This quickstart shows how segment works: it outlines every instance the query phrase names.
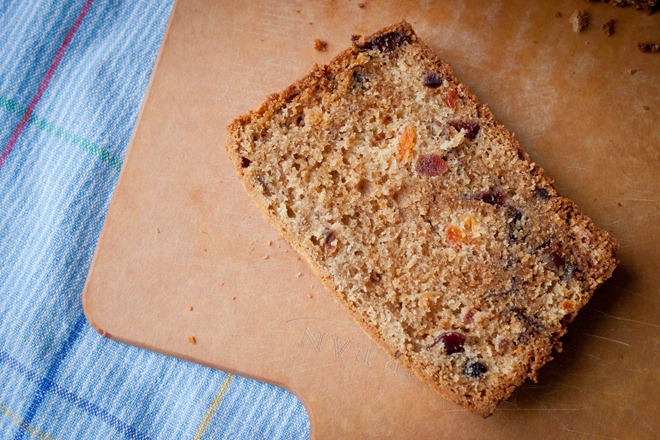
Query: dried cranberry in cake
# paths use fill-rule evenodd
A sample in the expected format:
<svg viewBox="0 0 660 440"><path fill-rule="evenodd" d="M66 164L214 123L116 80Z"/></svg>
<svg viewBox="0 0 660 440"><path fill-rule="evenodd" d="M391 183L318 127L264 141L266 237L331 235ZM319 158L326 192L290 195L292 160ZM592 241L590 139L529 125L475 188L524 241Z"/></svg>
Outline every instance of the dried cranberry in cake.
<svg viewBox="0 0 660 440"><path fill-rule="evenodd" d="M481 195L480 200L488 204L493 205L503 205L504 201L504 194L499 189L495 189Z"/></svg>
<svg viewBox="0 0 660 440"><path fill-rule="evenodd" d="M475 140L480 130L480 126L478 122L458 121L453 121L448 124L458 131L465 130L466 132L465 137L471 141Z"/></svg>
<svg viewBox="0 0 660 440"><path fill-rule="evenodd" d="M242 168L246 168L250 166L251 162L248 158L244 157L241 157L241 166Z"/></svg>
<svg viewBox="0 0 660 440"><path fill-rule="evenodd" d="M428 351L441 342L443 343L444 350L447 355L451 355L455 353L459 353L464 351L464 344L466 339L464 335L460 333L456 332L444 332L436 337L432 343L426 347Z"/></svg>
<svg viewBox="0 0 660 440"><path fill-rule="evenodd" d="M565 262L565 258L558 252L554 251L550 253L550 259L553 265L556 269L559 269L563 267Z"/></svg>
<svg viewBox="0 0 660 440"><path fill-rule="evenodd" d="M484 375L489 369L483 364L475 359L469 359L464 366L463 370L463 374L469 377L474 378L478 378Z"/></svg>
<svg viewBox="0 0 660 440"><path fill-rule="evenodd" d="M465 337L463 334L455 332L448 332L441 335L441 339L444 345L445 351L448 355L456 353L463 352L464 350Z"/></svg>
<svg viewBox="0 0 660 440"><path fill-rule="evenodd" d="M431 88L436 88L442 85L443 81L439 74L433 71L428 71L424 76L424 77L423 81L425 85Z"/></svg>
<svg viewBox="0 0 660 440"><path fill-rule="evenodd" d="M435 154L429 154L431 155L421 156L418 160L416 168L418 173L425 176L435 176L445 174L449 169L447 164L439 155Z"/></svg>

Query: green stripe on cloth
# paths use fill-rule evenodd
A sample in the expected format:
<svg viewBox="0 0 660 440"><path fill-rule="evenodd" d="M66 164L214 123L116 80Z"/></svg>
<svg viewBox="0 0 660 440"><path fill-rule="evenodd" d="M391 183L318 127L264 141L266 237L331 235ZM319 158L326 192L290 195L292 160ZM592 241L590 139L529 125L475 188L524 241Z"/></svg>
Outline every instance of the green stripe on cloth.
<svg viewBox="0 0 660 440"><path fill-rule="evenodd" d="M122 165L122 160L96 143L68 131L49 122L33 113L28 122L43 131L59 138L76 146L100 159L114 168L119 171ZM0 107L19 117L23 116L27 109L15 101L0 96Z"/></svg>
<svg viewBox="0 0 660 440"><path fill-rule="evenodd" d="M0 405L0 414L6 417L20 429L31 437L36 438L40 440L55 440L55 438L49 434L46 433L40 429L28 423L16 413L10 409L1 404Z"/></svg>
<svg viewBox="0 0 660 440"><path fill-rule="evenodd" d="M203 417L199 425L193 438L193 440L200 440L208 428L212 419L219 407L219 406L228 390L231 383L235 375L228 373L221 385L220 388L214 397L209 407Z"/></svg>

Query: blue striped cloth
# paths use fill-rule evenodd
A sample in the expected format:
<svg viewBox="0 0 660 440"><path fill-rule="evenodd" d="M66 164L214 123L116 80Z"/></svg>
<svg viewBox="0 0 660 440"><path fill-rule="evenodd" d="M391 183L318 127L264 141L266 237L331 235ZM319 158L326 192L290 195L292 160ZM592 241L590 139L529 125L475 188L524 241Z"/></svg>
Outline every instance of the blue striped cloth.
<svg viewBox="0 0 660 440"><path fill-rule="evenodd" d="M275 387L117 343L99 336L87 323L81 310L81 292L169 15L173 1L39 1L1 0L0 5L0 438L83 439L307 438L310 426L304 407L291 394Z"/></svg>

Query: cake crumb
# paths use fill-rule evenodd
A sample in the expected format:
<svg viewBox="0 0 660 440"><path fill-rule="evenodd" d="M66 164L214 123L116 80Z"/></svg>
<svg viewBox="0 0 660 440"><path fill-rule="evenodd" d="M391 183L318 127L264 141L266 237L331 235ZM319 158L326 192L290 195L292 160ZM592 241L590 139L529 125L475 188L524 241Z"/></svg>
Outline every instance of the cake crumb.
<svg viewBox="0 0 660 440"><path fill-rule="evenodd" d="M639 41L638 46L639 50L643 53L656 53L660 52L660 44L647 42L646 43L640 42Z"/></svg>
<svg viewBox="0 0 660 440"><path fill-rule="evenodd" d="M581 32L588 27L589 23L589 16L588 12L576 9L571 16L570 20L572 27L573 31L577 33Z"/></svg>
<svg viewBox="0 0 660 440"><path fill-rule="evenodd" d="M238 298L236 296L232 296L231 299L231 300L235 300Z"/></svg>
<svg viewBox="0 0 660 440"><path fill-rule="evenodd" d="M188 306L188 310L189 312L193 311L193 306L191 305L192 306Z"/></svg>
<svg viewBox="0 0 660 440"><path fill-rule="evenodd" d="M159 234L161 233L161 231L157 226L156 231L156 233Z"/></svg>
<svg viewBox="0 0 660 440"><path fill-rule="evenodd" d="M315 50L322 52L327 50L328 43L324 41L317 38L317 39L314 40L314 46Z"/></svg>
<svg viewBox="0 0 660 440"><path fill-rule="evenodd" d="M313 297L312 294L307 294L307 298L310 299L314 298Z"/></svg>
<svg viewBox="0 0 660 440"><path fill-rule="evenodd" d="M617 206L620 207L622 207L622 204L619 202L617 202Z"/></svg>
<svg viewBox="0 0 660 440"><path fill-rule="evenodd" d="M613 19L609 19L605 24L603 24L602 28L604 31L606 35L610 36L614 35L615 31L615 22Z"/></svg>
<svg viewBox="0 0 660 440"><path fill-rule="evenodd" d="M188 342L193 345L196 345L197 342L195 336L191 336L188 338Z"/></svg>
<svg viewBox="0 0 660 440"><path fill-rule="evenodd" d="M646 105L643 105L642 108L646 111L650 110L650 107Z"/></svg>
<svg viewBox="0 0 660 440"><path fill-rule="evenodd" d="M266 254L262 256L263 260L267 260L269 259L269 255L267 254Z"/></svg>
<svg viewBox="0 0 660 440"><path fill-rule="evenodd" d="M296 275L296 278L300 278L302 277L302 273L300 272L299 271Z"/></svg>
<svg viewBox="0 0 660 440"><path fill-rule="evenodd" d="M272 246L272 242L273 241L269 240L266 242L266 246Z"/></svg>
<svg viewBox="0 0 660 440"><path fill-rule="evenodd" d="M637 69L630 69L629 68L628 73L631 75L635 74L637 71Z"/></svg>
<svg viewBox="0 0 660 440"><path fill-rule="evenodd" d="M366 7L364 6L366 6L364 2L361 2L357 4L358 8L362 9Z"/></svg>
<svg viewBox="0 0 660 440"><path fill-rule="evenodd" d="M561 18L563 16L562 12L559 11L555 13L555 18Z"/></svg>

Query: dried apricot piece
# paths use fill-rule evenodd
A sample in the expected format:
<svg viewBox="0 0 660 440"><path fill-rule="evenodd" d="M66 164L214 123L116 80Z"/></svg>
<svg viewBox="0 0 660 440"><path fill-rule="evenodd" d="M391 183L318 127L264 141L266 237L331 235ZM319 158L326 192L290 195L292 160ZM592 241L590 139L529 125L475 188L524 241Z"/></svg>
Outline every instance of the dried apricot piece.
<svg viewBox="0 0 660 440"><path fill-rule="evenodd" d="M448 93L446 97L446 102L449 107L453 110L457 109L456 108L456 103L458 99L458 93L455 89L451 89Z"/></svg>
<svg viewBox="0 0 660 440"><path fill-rule="evenodd" d="M445 237L448 244L454 247L459 247L467 242L467 235L458 227L452 224L450 224L445 230Z"/></svg>
<svg viewBox="0 0 660 440"><path fill-rule="evenodd" d="M396 160L399 162L409 159L411 155L416 143L417 137L416 133L413 127L405 126L402 130L397 143Z"/></svg>
<svg viewBox="0 0 660 440"><path fill-rule="evenodd" d="M469 214L465 214L461 219L459 225L449 224L445 230L445 239L450 246L457 248L467 244L473 244L477 242L480 234L480 229L478 224L473 216Z"/></svg>

